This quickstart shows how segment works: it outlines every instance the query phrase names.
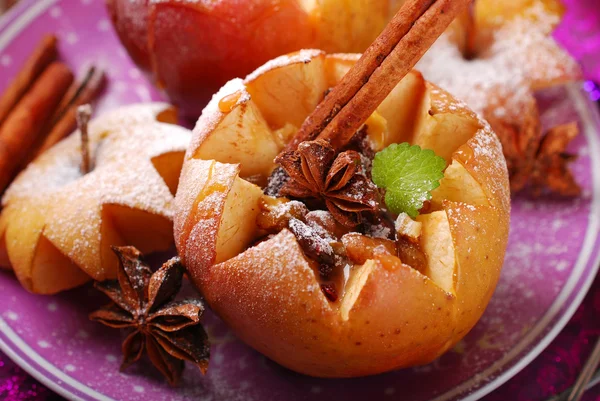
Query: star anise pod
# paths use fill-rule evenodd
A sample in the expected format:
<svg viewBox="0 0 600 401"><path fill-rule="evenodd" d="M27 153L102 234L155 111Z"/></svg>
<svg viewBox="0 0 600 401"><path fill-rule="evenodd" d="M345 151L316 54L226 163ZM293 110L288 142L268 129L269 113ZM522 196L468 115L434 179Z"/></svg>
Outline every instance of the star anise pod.
<svg viewBox="0 0 600 401"><path fill-rule="evenodd" d="M350 150L337 154L334 148L326 141L319 139L300 143L296 151L283 152L276 160L286 172L290 178L279 191L279 195L302 199L309 198L316 198L324 201L327 208L338 222L348 227L358 226L362 220L361 213L367 211L376 211L378 206L378 190L371 180L366 177L362 167L360 153Z"/></svg>
<svg viewBox="0 0 600 401"><path fill-rule="evenodd" d="M112 247L119 260L118 280L95 283L95 287L106 294L113 302L91 314L89 318L114 328L131 329L122 346L124 357L121 367L121 371L140 359L145 349L153 365L166 377L170 384L175 385L180 379L184 366L184 360L190 361L198 366L203 374L207 370L209 358L209 346L207 334L199 323L204 310L202 302L197 300L173 301L181 287L184 269L178 257L171 259L154 273L142 262L140 253L135 247Z"/></svg>
<svg viewBox="0 0 600 401"><path fill-rule="evenodd" d="M569 143L578 135L579 131L576 123L567 124L555 127L543 134L536 101L532 98L524 112L524 118L519 125L508 124L501 119L495 117L493 111L484 113L486 118L498 136L502 145L510 177L511 192L516 193L529 186L533 196L539 196L546 190L562 196L576 196L580 194L581 190L567 165L576 159L575 155L567 154L566 149Z"/></svg>
<svg viewBox="0 0 600 401"><path fill-rule="evenodd" d="M576 123L571 123L558 126L550 129L542 139L536 157L536 162L533 169L531 179L531 185L534 195L539 196L545 188L564 196L580 196L581 190L568 166L572 161L576 160L577 156L566 152L567 145L580 133Z"/></svg>

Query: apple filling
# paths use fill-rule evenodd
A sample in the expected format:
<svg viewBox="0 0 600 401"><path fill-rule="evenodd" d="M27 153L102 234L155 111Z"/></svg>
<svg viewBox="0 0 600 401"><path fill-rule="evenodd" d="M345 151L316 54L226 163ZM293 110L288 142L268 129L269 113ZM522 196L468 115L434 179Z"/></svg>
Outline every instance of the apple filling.
<svg viewBox="0 0 600 401"><path fill-rule="evenodd" d="M471 227L472 221L458 221L469 213L489 213L490 218L500 216L508 207L503 161L490 129L461 102L429 83L416 71L409 73L380 105L348 144L327 156L313 150L301 157L325 157L326 163L312 163L327 169L318 175L316 196L299 196L301 191L281 192L289 174L281 160L275 162L306 118L356 61L356 56L325 55L317 51L303 51L271 61L244 80L232 80L216 94L198 122L181 178L185 190L180 186L177 197L179 216L176 220L180 253L206 260L198 271L197 281L210 280L214 271L244 260L259 249L268 249L292 234L305 260L285 267L292 270L310 264L311 276L306 288L319 285L326 299L347 318L371 275L381 271L399 271L426 279L445 294L456 294L459 272L456 242L460 240L457 227ZM384 207L384 193L373 184L371 173L375 156L392 145L405 143L432 150L445 161L442 180L419 211L420 215L414 219L402 214L392 214ZM353 196L346 196L337 204L343 209L356 211L360 217L350 216L350 226L341 221L327 202L345 184ZM201 231L210 229L215 239L213 249L200 242ZM362 174L359 186L349 178ZM364 198L363 190L371 187L371 197ZM327 153L326 144L320 150Z"/></svg>
<svg viewBox="0 0 600 401"><path fill-rule="evenodd" d="M329 212L324 198L313 197L290 199L280 195L286 184L291 178L280 168L276 168L268 179L263 189L264 195L259 202L260 211L256 219L257 226L264 234L261 241L287 229L294 234L318 280L322 291L331 303L343 298L349 277L354 270L361 267L369 260L377 260L386 268L393 269L398 263L403 263L424 274L428 261L420 245L421 225L403 212L399 217L380 207L384 195L383 190L375 189L377 200L377 208L359 213L360 224L342 224L347 221ZM359 155L360 168L357 173L366 179L364 186L375 188L371 178L371 171L375 154L372 144L381 138L381 130L366 125L354 135L353 139L342 151L351 150ZM266 181L255 177L251 180L256 184ZM356 197L365 196L360 187ZM431 205L428 201L424 209L429 209Z"/></svg>

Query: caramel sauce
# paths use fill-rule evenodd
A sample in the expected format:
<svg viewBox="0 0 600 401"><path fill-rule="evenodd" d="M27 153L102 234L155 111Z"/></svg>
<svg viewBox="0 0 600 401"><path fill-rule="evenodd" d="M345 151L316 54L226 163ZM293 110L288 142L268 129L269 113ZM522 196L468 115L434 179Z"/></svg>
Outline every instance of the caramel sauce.
<svg viewBox="0 0 600 401"><path fill-rule="evenodd" d="M322 272L323 268L318 263L313 260L308 260L309 264L314 271L318 283L328 300L333 303L336 303L342 299L345 293L346 286L352 266L350 261L346 261L345 266L337 266L332 268L327 276L323 276Z"/></svg>
<svg viewBox="0 0 600 401"><path fill-rule="evenodd" d="M233 93L224 97L220 100L218 104L219 110L223 113L227 113L231 112L239 100L242 94L240 91L237 91Z"/></svg>
<svg viewBox="0 0 600 401"><path fill-rule="evenodd" d="M475 156L474 151L470 146L466 145L466 146L461 147L457 152L458 157L464 162L462 163L469 163Z"/></svg>

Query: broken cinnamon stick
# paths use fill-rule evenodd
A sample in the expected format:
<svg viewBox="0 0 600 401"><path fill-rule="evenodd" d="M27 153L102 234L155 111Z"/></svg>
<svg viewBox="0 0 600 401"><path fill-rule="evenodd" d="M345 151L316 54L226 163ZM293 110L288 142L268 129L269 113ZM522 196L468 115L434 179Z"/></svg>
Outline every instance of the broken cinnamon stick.
<svg viewBox="0 0 600 401"><path fill-rule="evenodd" d="M53 35L47 35L42 40L27 61L16 77L5 91L0 100L0 124L1 126L10 113L20 100L28 91L40 75L57 56L57 38Z"/></svg>
<svg viewBox="0 0 600 401"><path fill-rule="evenodd" d="M471 0L411 0L406 2L382 33L366 51L360 59L324 99L307 119L285 150L295 150L300 142L317 138L328 140L334 148L338 149L344 146L393 89L415 65L423 55L446 29L458 14L469 4Z"/></svg>
<svg viewBox="0 0 600 401"><path fill-rule="evenodd" d="M75 130L77 124L76 120L77 108L82 105L93 101L104 87L105 77L103 71L91 66L82 82L76 86L75 90L71 89L67 94L61 103L62 108L56 114L51 125L51 130L42 143L35 154L36 157L46 151Z"/></svg>
<svg viewBox="0 0 600 401"><path fill-rule="evenodd" d="M73 74L67 66L59 62L54 62L44 71L31 88L12 110L0 128L0 193L4 191L17 171L23 160L27 157L31 147L39 137L45 124L53 114L61 99L73 81Z"/></svg>

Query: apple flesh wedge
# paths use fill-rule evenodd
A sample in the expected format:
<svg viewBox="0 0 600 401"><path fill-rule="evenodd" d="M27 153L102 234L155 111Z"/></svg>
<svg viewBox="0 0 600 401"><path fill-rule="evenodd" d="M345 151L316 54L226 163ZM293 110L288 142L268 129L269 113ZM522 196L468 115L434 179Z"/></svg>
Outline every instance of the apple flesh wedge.
<svg viewBox="0 0 600 401"><path fill-rule="evenodd" d="M426 254L428 262L424 274L430 278L446 292L454 294L455 290L454 282L456 262L454 246L447 216L445 211L437 211L432 213L418 216L416 220L422 224L422 234L420 239L422 250Z"/></svg>
<svg viewBox="0 0 600 401"><path fill-rule="evenodd" d="M194 158L213 159L223 163L240 164L242 176L246 177L258 174L267 174L271 171L273 162L280 150L276 135L272 132L253 99L247 99L237 108L237 102L240 95L235 91L236 85L232 85L219 93L215 98L220 99L231 97L235 101L231 108L231 112L222 115L220 119L209 124L213 130L198 133L198 138L203 138L202 143L195 151ZM215 102L208 105L218 112L220 103ZM204 139L204 134L211 134Z"/></svg>
<svg viewBox="0 0 600 401"><path fill-rule="evenodd" d="M444 170L444 176L440 182L440 186L432 191L431 205L434 210L438 210L442 208L442 204L444 200L448 200L476 205L489 205L488 197L483 191L481 184L477 182L465 168L465 167L455 160Z"/></svg>
<svg viewBox="0 0 600 401"><path fill-rule="evenodd" d="M285 56L274 60L247 77L245 81L246 89L262 113L269 125L273 128L280 128L289 123L299 127L307 117L322 99L328 87L324 71L325 52L303 50L297 53ZM303 68L297 68L299 63L308 64ZM273 75L277 75L277 80L270 79ZM283 67L280 61L286 61Z"/></svg>
<svg viewBox="0 0 600 401"><path fill-rule="evenodd" d="M224 164L214 161L207 161L192 159L182 170L182 179L195 181L194 189L180 188L177 194L175 207L178 211L173 222L177 248L184 262L190 268L201 283L208 279L203 275L207 271L206 267L237 255L259 237L259 231L255 223L259 210L258 202L263 193L259 187L239 178L239 170L236 165ZM202 251L187 252L189 248Z"/></svg>
<svg viewBox="0 0 600 401"><path fill-rule="evenodd" d="M334 85L358 57L354 55L330 55L308 51L280 58L263 66L245 80L234 80L224 87L205 109L194 130L194 136L183 167L175 205L175 244L189 271L190 279L199 287L210 305L232 328L240 338L270 358L295 371L319 377L351 377L372 374L431 361L457 343L479 319L498 280L508 236L509 199L507 170L498 141L485 122L447 93L424 81L419 72L410 73L367 121L367 137L380 148L397 141L407 141L432 149L445 157L448 163L444 179L433 195L432 210L418 217L421 230L419 240L427 264L421 271L404 264L393 252L373 253L348 268L347 279L338 292L339 298L330 302L322 291L317 265L305 255L294 235L286 229L266 239L256 222L262 196L260 187L244 179L257 172L265 179L275 166L272 158L317 103L322 89Z"/></svg>
<svg viewBox="0 0 600 401"><path fill-rule="evenodd" d="M451 95L427 82L425 94L417 115L415 133L412 139L412 143L418 145L424 149L431 149L439 156L444 158L449 164L455 151L462 145L472 138L481 127L481 123L475 114L467 108L465 104L450 103Z"/></svg>

